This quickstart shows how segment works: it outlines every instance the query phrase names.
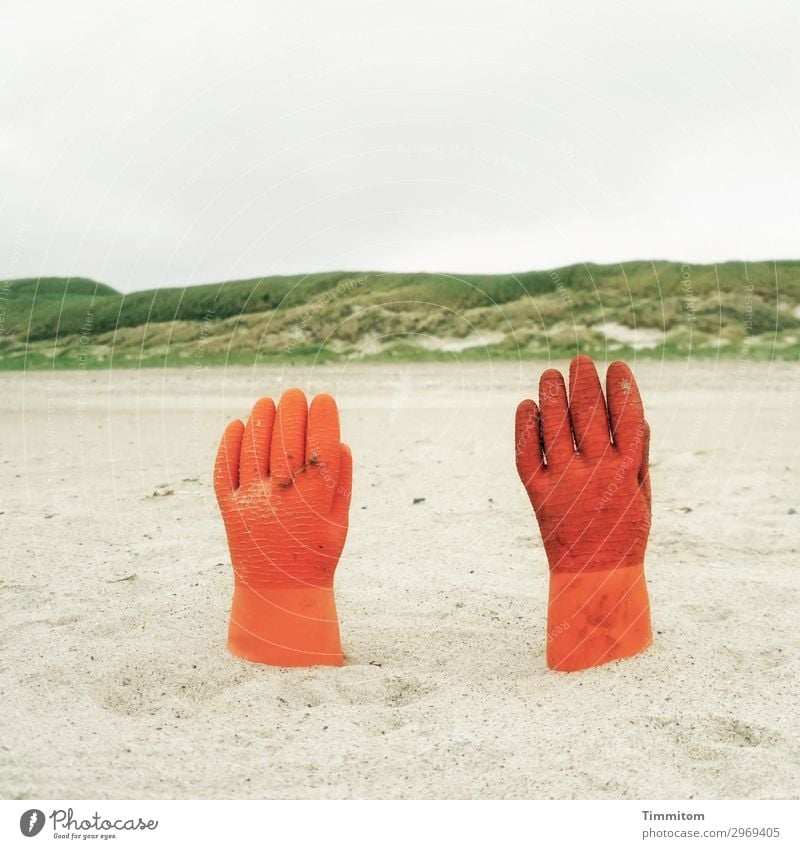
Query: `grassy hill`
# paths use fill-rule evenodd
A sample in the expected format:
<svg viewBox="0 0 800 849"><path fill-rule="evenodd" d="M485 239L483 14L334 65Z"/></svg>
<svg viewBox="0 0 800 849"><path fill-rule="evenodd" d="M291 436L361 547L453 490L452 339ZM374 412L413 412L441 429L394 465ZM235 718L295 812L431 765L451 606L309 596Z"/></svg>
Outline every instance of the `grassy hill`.
<svg viewBox="0 0 800 849"><path fill-rule="evenodd" d="M737 356L795 358L800 352L800 261L690 265L667 262L632 262L614 265L584 264L514 275L455 275L426 273L336 272L299 276L261 278L181 288L165 288L124 295L103 284L83 278L36 278L0 282L0 369L58 368L307 361L311 359L429 359L568 356L577 351L612 356Z"/></svg>

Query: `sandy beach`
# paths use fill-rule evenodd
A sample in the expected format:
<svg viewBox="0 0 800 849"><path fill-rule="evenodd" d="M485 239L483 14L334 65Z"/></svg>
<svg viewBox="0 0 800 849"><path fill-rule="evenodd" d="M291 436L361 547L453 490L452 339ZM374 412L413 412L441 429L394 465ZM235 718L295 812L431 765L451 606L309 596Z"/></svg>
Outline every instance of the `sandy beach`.
<svg viewBox="0 0 800 849"><path fill-rule="evenodd" d="M551 673L543 659L548 572L535 518L514 468L513 419L516 402L533 394L544 363L375 365L2 374L2 390L2 596L0 795L6 798L796 798L800 793L800 744L796 728L800 650L800 495L797 430L800 390L797 365L743 360L634 363L652 430L653 525L646 564L656 642L634 659L579 673ZM335 394L356 465L350 531L335 581L346 662L342 669L285 670L247 664L224 648L232 580L225 535L211 486L214 451L226 421L245 417L254 399L293 386Z"/></svg>

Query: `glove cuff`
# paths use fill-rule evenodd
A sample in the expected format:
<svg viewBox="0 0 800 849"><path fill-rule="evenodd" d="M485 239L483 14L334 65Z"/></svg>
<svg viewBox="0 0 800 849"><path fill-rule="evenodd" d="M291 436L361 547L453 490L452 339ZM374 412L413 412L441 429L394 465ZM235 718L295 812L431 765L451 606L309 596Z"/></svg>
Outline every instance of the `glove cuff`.
<svg viewBox="0 0 800 849"><path fill-rule="evenodd" d="M637 654L649 646L652 640L648 594L642 565L599 571L551 572L547 636L547 660L550 668L561 671L573 671L588 668Z"/></svg>
<svg viewBox="0 0 800 849"><path fill-rule="evenodd" d="M235 655L254 662L283 667L305 667L317 665L341 666L343 662L338 622L333 589L312 587L288 588L253 588L236 580L234 590L228 634L228 649Z"/></svg>

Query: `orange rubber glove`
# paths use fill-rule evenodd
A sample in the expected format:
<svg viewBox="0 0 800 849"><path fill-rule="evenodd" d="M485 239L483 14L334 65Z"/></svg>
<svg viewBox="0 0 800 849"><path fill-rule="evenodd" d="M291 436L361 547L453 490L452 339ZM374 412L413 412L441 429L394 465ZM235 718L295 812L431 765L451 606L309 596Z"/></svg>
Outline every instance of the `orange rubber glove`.
<svg viewBox="0 0 800 849"><path fill-rule="evenodd" d="M547 634L547 661L551 668L564 671L584 669L641 652L652 642L648 596L644 575L644 555L650 528L651 498L648 463L649 431L636 382L628 365L616 361L609 366L606 384L607 406L592 359L580 355L571 361L569 403L562 374L552 368L544 372L539 383L539 406L527 399L518 406L516 417L516 457L518 471L533 506L538 521L550 567L550 585Z"/></svg>
<svg viewBox="0 0 800 849"><path fill-rule="evenodd" d="M225 525L234 573L234 590L227 645L232 653L252 661L279 666L341 665L343 661L333 587L334 574L347 534L353 462L348 447L340 442L338 406L330 395L317 395L309 406L301 390L292 388L282 396L277 411L271 398L261 398L254 406L246 427L238 420L227 425L218 452L214 476L215 490Z"/></svg>

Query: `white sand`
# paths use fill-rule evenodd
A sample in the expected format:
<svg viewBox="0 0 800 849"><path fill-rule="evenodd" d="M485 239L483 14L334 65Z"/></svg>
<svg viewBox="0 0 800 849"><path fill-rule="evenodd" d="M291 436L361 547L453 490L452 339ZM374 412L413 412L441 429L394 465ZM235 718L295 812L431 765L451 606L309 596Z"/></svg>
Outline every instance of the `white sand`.
<svg viewBox="0 0 800 849"><path fill-rule="evenodd" d="M543 658L547 571L535 520L514 469L512 428L515 402L532 392L542 365L501 365L329 366L283 372L279 369L2 375L2 628L0 794L5 797L667 797L797 797L800 790L800 745L797 735L800 513L797 467L799 390L797 366L746 362L636 365L652 426L654 517L647 564L657 641L644 656L582 673L548 672ZM347 666L341 669L282 670L247 664L224 651L231 578L223 529L211 488L212 455L226 419L245 415L254 398L293 384L336 393L357 465L350 534L336 579ZM163 483L175 493L149 497Z"/></svg>

